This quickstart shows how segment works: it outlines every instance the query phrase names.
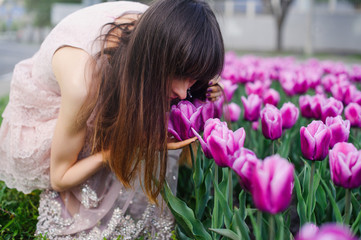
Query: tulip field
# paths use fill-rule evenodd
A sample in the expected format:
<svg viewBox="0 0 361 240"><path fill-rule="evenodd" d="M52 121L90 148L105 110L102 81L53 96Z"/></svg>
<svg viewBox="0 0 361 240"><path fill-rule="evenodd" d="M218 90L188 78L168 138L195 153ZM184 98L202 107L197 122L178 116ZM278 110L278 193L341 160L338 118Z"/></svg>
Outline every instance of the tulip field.
<svg viewBox="0 0 361 240"><path fill-rule="evenodd" d="M227 52L221 82L224 89L224 96L215 102L205 102L189 99L181 101L172 107L169 116L168 133L180 141L196 136L199 141L189 146L190 159L188 167L182 167L179 174L177 197L166 186L163 195L176 219L176 234L179 239L254 239L339 240L360 239L361 229L361 116L361 65L347 65L341 62L312 59L299 61L291 57L276 57L270 58L251 56L238 56L232 52Z"/></svg>

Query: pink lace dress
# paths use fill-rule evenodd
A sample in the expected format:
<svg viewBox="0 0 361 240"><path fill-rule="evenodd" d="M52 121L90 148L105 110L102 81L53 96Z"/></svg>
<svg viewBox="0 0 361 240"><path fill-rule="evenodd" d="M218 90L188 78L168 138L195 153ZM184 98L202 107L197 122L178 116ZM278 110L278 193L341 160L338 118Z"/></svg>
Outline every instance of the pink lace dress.
<svg viewBox="0 0 361 240"><path fill-rule="evenodd" d="M40 200L37 234L46 234L49 239L116 239L119 235L126 239L135 239L143 235L145 239L170 239L173 221L170 213L166 210L162 211L154 205L150 204L137 182L132 190L125 189L108 169L101 170L83 184L61 194L51 189L49 180L50 150L52 138L59 111L61 95L59 87L51 68L51 60L55 51L63 46L73 46L84 50L94 56L100 49L100 44L94 41L100 34L103 26L126 13L143 13L148 7L139 3L125 2L109 2L95 5L80 10L63 19L50 33L34 56L19 63L15 67L11 84L10 98L9 103L3 114L3 120L0 130L0 180L4 181L8 187L17 189L25 193L29 193L35 189L43 189ZM170 151L169 156L167 178L171 187L175 190L177 177L177 161L180 151ZM86 144L78 158L88 157L89 152Z"/></svg>

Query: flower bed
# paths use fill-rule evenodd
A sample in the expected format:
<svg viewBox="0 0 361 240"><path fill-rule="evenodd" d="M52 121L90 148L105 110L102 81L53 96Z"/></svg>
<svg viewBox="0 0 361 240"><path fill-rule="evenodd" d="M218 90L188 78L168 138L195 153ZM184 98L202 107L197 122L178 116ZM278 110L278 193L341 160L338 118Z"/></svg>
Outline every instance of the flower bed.
<svg viewBox="0 0 361 240"><path fill-rule="evenodd" d="M264 58L252 56L240 57L230 52L226 56L224 69L222 75L225 97L214 103L206 103L182 101L177 106L173 106L170 115L169 133L179 140L197 136L199 140L198 146L191 146L192 166L191 170L185 168L180 172L178 196L173 196L166 186L163 194L177 221L177 234L180 239L220 239L224 237L231 239L357 239L361 232L361 154L360 150L361 105L361 93L358 89L361 81L361 65L348 66L340 62L322 61L311 59L301 63L290 57L278 58Z"/></svg>

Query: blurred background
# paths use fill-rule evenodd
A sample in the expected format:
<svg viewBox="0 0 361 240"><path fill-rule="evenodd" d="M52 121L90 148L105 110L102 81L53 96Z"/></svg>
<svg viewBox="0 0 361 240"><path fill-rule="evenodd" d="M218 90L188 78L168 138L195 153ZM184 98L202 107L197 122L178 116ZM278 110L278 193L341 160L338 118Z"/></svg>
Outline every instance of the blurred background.
<svg viewBox="0 0 361 240"><path fill-rule="evenodd" d="M330 58L347 56L346 60L361 61L361 0L208 0L215 12L221 26L227 50L233 50L240 54L285 55L293 55L307 57L313 56ZM49 32L63 17L72 12L84 7L102 2L102 0L0 0L0 96L2 90L7 87L1 84L10 76L15 63L32 55ZM144 4L151 2L143 0Z"/></svg>

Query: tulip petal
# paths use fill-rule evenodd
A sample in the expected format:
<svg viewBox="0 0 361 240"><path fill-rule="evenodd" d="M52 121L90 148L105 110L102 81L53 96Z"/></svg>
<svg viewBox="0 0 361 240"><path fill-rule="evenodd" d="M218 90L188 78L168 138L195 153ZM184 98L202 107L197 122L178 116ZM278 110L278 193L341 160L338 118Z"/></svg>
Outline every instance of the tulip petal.
<svg viewBox="0 0 361 240"><path fill-rule="evenodd" d="M221 167L227 167L228 165L228 161L227 150L226 141L223 139L217 136L211 135L207 140L208 145L211 153L217 165Z"/></svg>
<svg viewBox="0 0 361 240"><path fill-rule="evenodd" d="M331 138L331 132L329 128L325 128L324 130L315 135L316 152L315 153L313 161L314 160L322 160L327 156L329 149L329 145Z"/></svg>
<svg viewBox="0 0 361 240"><path fill-rule="evenodd" d="M301 149L301 151L305 158L310 159L308 160L313 160L314 155L315 151L316 142L314 138L310 133L306 127L302 126L300 130Z"/></svg>
<svg viewBox="0 0 361 240"><path fill-rule="evenodd" d="M212 156L207 144L199 134L192 128L191 129L193 133L198 139L201 145L202 149L204 153L207 158L212 158Z"/></svg>

